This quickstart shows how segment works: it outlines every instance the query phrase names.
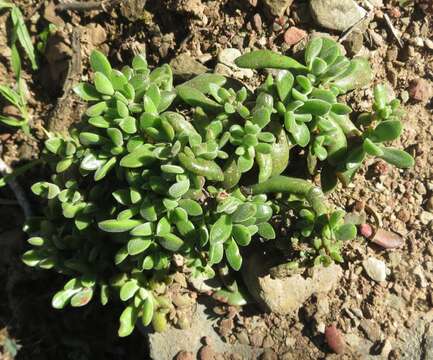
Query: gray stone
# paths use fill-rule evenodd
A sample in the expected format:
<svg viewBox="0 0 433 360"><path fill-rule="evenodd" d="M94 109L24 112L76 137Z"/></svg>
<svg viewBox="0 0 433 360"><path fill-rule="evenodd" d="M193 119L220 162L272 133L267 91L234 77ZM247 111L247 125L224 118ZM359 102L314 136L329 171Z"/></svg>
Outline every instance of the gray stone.
<svg viewBox="0 0 433 360"><path fill-rule="evenodd" d="M290 7L293 2L293 0L265 0L263 1L265 8L270 16L279 17L283 15L284 15L285 11Z"/></svg>
<svg viewBox="0 0 433 360"><path fill-rule="evenodd" d="M226 48L221 51L218 55L218 60L219 62L228 66L232 68L238 68L235 64L235 59L241 56L241 52L238 49L234 48Z"/></svg>
<svg viewBox="0 0 433 360"><path fill-rule="evenodd" d="M207 313L207 308L211 305L207 306L198 303L191 323L191 328L184 330L174 328L170 328L162 333L148 333L150 354L152 360L170 360L174 359L176 355L182 351L187 351L193 353L195 359L199 351L203 347L202 339L206 337L207 343L212 343L212 349L217 353L235 353L240 354L244 359L258 358L261 352L261 349L254 349L250 346L241 344L231 345L224 342L214 329L218 320L214 317L210 317Z"/></svg>
<svg viewBox="0 0 433 360"><path fill-rule="evenodd" d="M172 66L173 74L178 77L185 80L190 78L196 75L202 74L207 72L208 68L187 54L184 53L179 55L170 62L171 68Z"/></svg>
<svg viewBox="0 0 433 360"><path fill-rule="evenodd" d="M242 79L243 78L250 78L254 75L253 70L240 68L235 64L235 59L241 55L241 53L238 49L234 48L226 48L219 53L218 57L219 65L218 63L214 71L223 75L230 76Z"/></svg>
<svg viewBox="0 0 433 360"><path fill-rule="evenodd" d="M426 359L433 359L433 328L432 324L433 316L433 309L430 312L419 318L411 328L402 332L399 337L402 340L395 346L400 349L401 355L401 360Z"/></svg>
<svg viewBox="0 0 433 360"><path fill-rule="evenodd" d="M358 5L352 0L310 0L310 10L315 21L321 26L332 30L343 31L349 28L358 22L366 15L366 11Z"/></svg>
<svg viewBox="0 0 433 360"><path fill-rule="evenodd" d="M423 225L428 225L432 220L433 222L433 213L432 213L428 211L422 211L419 217L420 217L420 220Z"/></svg>
<svg viewBox="0 0 433 360"><path fill-rule="evenodd" d="M299 274L292 275L284 278L272 278L268 272L269 266L266 262L266 256L259 253L255 253L247 260L242 273L244 280L249 291L255 299L265 311L271 311L280 314L288 314L297 311L303 304L306 300L316 293L327 293L337 284L342 274L342 270L340 266L333 264L328 267L317 267L313 268L311 277L304 277Z"/></svg>

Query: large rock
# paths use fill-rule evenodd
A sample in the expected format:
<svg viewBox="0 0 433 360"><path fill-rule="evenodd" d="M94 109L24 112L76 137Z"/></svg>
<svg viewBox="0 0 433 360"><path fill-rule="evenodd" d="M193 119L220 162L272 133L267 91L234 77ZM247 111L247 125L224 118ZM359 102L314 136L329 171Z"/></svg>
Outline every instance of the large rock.
<svg viewBox="0 0 433 360"><path fill-rule="evenodd" d="M283 15L288 7L290 7L293 2L293 0L264 0L264 5L267 11L270 16L279 17Z"/></svg>
<svg viewBox="0 0 433 360"><path fill-rule="evenodd" d="M183 351L193 354L195 360L199 351L203 346L203 338L206 338L206 342L211 344L213 352L220 354L226 353L231 354L235 353L241 355L243 359L257 359L261 353L260 349L241 344L231 345L222 341L220 337L216 332L214 328L218 319L214 317L209 316L208 306L198 303L189 329L185 330L170 328L162 333L152 333L148 334L149 340L150 355L152 360L170 360L174 359L176 355Z"/></svg>
<svg viewBox="0 0 433 360"><path fill-rule="evenodd" d="M310 10L315 21L321 26L332 30L343 31L349 28L358 22L366 15L366 11L358 5L352 0L310 0Z"/></svg>
<svg viewBox="0 0 433 360"><path fill-rule="evenodd" d="M305 277L299 274L292 275L284 278L272 278L267 272L268 265L265 254L255 253L247 260L242 272L244 280L250 293L265 311L271 311L280 314L288 314L297 311L303 304L306 300L316 293L327 293L337 284L342 274L342 270L340 266L334 264L328 267L316 267L312 269L312 273L310 277Z"/></svg>
<svg viewBox="0 0 433 360"><path fill-rule="evenodd" d="M184 80L187 80L196 75L199 75L207 72L208 68L187 54L184 53L179 55L170 62L171 67L174 75Z"/></svg>

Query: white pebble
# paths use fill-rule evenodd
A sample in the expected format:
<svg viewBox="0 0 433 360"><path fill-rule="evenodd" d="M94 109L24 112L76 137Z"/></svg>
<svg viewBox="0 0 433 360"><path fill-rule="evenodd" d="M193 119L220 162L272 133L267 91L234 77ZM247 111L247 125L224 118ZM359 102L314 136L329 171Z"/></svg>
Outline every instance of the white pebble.
<svg viewBox="0 0 433 360"><path fill-rule="evenodd" d="M218 58L219 62L228 66L236 69L237 67L234 62L237 57L241 56L241 52L238 49L234 48L226 48L228 49L224 49L219 53Z"/></svg>
<svg viewBox="0 0 433 360"><path fill-rule="evenodd" d="M381 260L371 257L363 261L363 266L366 272L371 279L377 282L381 282L386 280L387 273L389 273L389 269L387 269L386 264Z"/></svg>

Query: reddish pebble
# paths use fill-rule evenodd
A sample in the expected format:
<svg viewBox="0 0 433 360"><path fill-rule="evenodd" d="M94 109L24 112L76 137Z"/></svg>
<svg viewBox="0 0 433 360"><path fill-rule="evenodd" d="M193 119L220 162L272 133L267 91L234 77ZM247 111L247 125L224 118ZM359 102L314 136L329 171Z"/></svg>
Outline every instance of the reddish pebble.
<svg viewBox="0 0 433 360"><path fill-rule="evenodd" d="M334 324L332 324L325 329L325 337L328 345L334 352L338 354L342 354L344 352L346 344L342 334L341 333Z"/></svg>
<svg viewBox="0 0 433 360"><path fill-rule="evenodd" d="M256 13L253 18L254 24L255 27L258 32L261 32L262 30L262 20L260 14Z"/></svg>
<svg viewBox="0 0 433 360"><path fill-rule="evenodd" d="M402 246L404 242L402 238L398 235L392 232L381 229L378 229L375 235L372 240L374 243L386 249L389 249L398 248Z"/></svg>
<svg viewBox="0 0 433 360"><path fill-rule="evenodd" d="M195 358L192 352L182 351L177 354L175 359L178 360L194 360Z"/></svg>
<svg viewBox="0 0 433 360"><path fill-rule="evenodd" d="M372 227L368 224L363 224L359 226L359 228L360 234L366 238L370 238L373 233L373 231Z"/></svg>
<svg viewBox="0 0 433 360"><path fill-rule="evenodd" d="M383 161L379 161L374 164L374 173L379 176L384 175L386 175L388 172L388 164Z"/></svg>
<svg viewBox="0 0 433 360"><path fill-rule="evenodd" d="M284 39L285 43L289 45L293 45L296 44L307 36L307 33L303 30L295 27L291 27L286 31L284 35Z"/></svg>
<svg viewBox="0 0 433 360"><path fill-rule="evenodd" d="M426 102L428 102L432 96L432 88L430 84L427 80L421 78L419 79L412 80L409 87L409 94L411 98L417 101Z"/></svg>

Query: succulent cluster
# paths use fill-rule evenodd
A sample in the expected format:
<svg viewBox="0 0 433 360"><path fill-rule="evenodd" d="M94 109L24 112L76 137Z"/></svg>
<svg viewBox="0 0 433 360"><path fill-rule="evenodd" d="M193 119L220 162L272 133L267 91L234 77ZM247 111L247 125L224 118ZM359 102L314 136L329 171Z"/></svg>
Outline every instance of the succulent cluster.
<svg viewBox="0 0 433 360"><path fill-rule="evenodd" d="M313 172L318 160L325 161L343 178L350 180L367 154L377 156L401 167L411 166L412 158L399 150L384 147L381 143L398 137L401 131L397 101L387 101L382 86L376 89L373 113L359 116L360 131L349 119L350 107L337 101L338 95L365 83L359 74L370 70L364 59L347 60L333 41L319 38L311 41L307 48L305 66L290 58L266 51L252 52L237 59L238 66L284 69L275 76L271 76L253 93L241 86L229 88L227 79L219 75L205 74L174 87L170 68L167 64L150 71L144 56L136 56L130 66L115 71L102 53L94 51L89 59L93 70L93 84L82 83L74 91L89 104L83 121L67 135L51 134L45 145L43 159L52 174L51 179L33 184L32 191L47 201L42 215L30 220L26 227L32 236L28 241L34 247L22 256L26 265L48 269L52 268L68 277L66 284L53 298L52 305L60 309L66 305L83 306L97 295L104 306L110 299L119 299L126 304L120 319L119 336L130 335L138 318L145 325L153 324L156 330L164 330L171 301L160 289L180 267L190 277L212 278L217 267L238 271L242 265L242 249L254 241L267 241L277 238L272 222L274 214L285 214L274 194L281 193L294 198L286 201L296 213L291 239L284 250L286 254L297 242L307 244L307 249L295 252L302 264L326 264L343 261L340 251L343 242L356 237L356 227L343 221L344 213L329 206L321 189L306 180L280 175L288 168L290 151L295 146L308 148L308 165ZM222 291L221 297L232 298L240 305L244 302L239 292Z"/></svg>
<svg viewBox="0 0 433 360"><path fill-rule="evenodd" d="M335 187L338 178L346 186L362 164L367 155L376 156L400 168L407 168L413 165L413 158L404 151L383 146L381 143L397 139L402 131L400 103L397 99L390 99L383 85L375 86L373 112L360 114L354 123L350 118L352 110L347 104L339 102L337 97L349 91L369 84L372 78L372 74L368 61L363 58L349 59L343 55L339 44L330 39L317 37L308 42L305 52L305 66L291 58L265 50L253 51L236 59L237 66L258 69L269 68L280 69L275 76L270 75L258 90L261 97L263 92L271 96L276 120L284 124L291 146L298 146L307 149L306 162L310 173L315 174L319 161L323 162L321 171L323 188L328 191Z"/></svg>

